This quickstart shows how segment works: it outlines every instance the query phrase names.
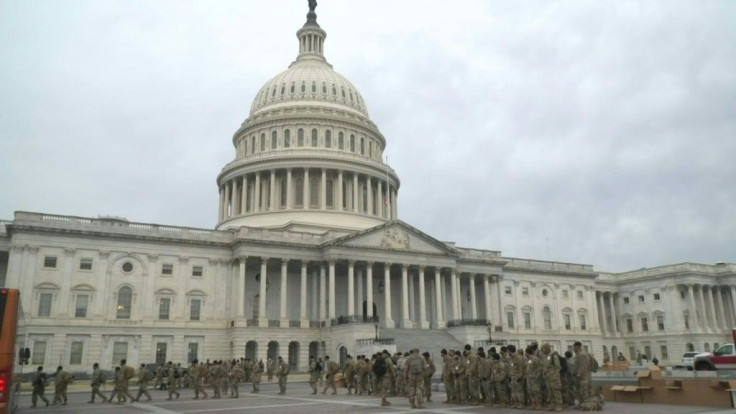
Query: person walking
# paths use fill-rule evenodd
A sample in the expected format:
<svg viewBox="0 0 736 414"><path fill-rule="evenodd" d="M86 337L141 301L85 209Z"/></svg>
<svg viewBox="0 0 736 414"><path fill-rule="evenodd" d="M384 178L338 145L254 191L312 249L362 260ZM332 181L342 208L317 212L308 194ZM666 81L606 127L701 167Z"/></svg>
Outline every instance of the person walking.
<svg viewBox="0 0 736 414"><path fill-rule="evenodd" d="M252 393L260 393L260 386L261 380L264 370L264 365L261 359L258 362L253 364L252 385L253 389Z"/></svg>
<svg viewBox="0 0 736 414"><path fill-rule="evenodd" d="M239 383L245 381L245 372L242 366L234 362L230 374L230 385L231 389L230 396L232 398L239 398Z"/></svg>
<svg viewBox="0 0 736 414"><path fill-rule="evenodd" d="M135 369L132 367L126 365L126 359L122 359L120 362L120 370L122 374L122 391L124 396L129 399L133 402L134 398L129 391L129 382L135 375Z"/></svg>
<svg viewBox="0 0 736 414"><path fill-rule="evenodd" d="M326 394L326 392L330 387L333 390L332 395L337 394L335 381L335 377L339 370L339 365L335 362L330 360L330 356L325 356L326 374L326 383L322 394Z"/></svg>
<svg viewBox="0 0 736 414"><path fill-rule="evenodd" d="M309 385L313 391L312 394L317 394L317 385L319 378L322 369L318 362L314 356L310 356L309 361L309 366L308 371L310 376L309 379Z"/></svg>
<svg viewBox="0 0 736 414"><path fill-rule="evenodd" d="M172 400L172 395L175 394L177 399L180 397L178 383L180 379L180 371L176 368L170 360L167 365L167 376L168 382L167 386L168 396L167 400Z"/></svg>
<svg viewBox="0 0 736 414"><path fill-rule="evenodd" d="M138 392L136 397L134 401L138 402L140 398L143 394L147 397L147 401L151 401L151 396L147 389L149 381L154 377L152 372L146 368L145 364L141 364L138 373L139 380L138 383Z"/></svg>
<svg viewBox="0 0 736 414"><path fill-rule="evenodd" d="M387 399L388 396L392 391L394 387L395 377L396 371L392 360L390 354L387 350L384 350L382 354L377 359L373 369L374 374L375 374L380 382L381 406L390 406L391 404Z"/></svg>
<svg viewBox="0 0 736 414"><path fill-rule="evenodd" d="M203 385L205 370L207 369L203 366L200 366L197 359L194 359L190 367L189 371L190 381L195 394L194 399L199 399L199 395L202 394L204 399L206 399L208 395Z"/></svg>
<svg viewBox="0 0 736 414"><path fill-rule="evenodd" d="M425 371L427 368L427 363L420 353L419 348L414 348L406 359L404 365L403 373L405 378L404 382L407 388L407 395L412 407L421 409L425 408L424 401L424 379Z"/></svg>
<svg viewBox="0 0 736 414"><path fill-rule="evenodd" d="M582 347L582 343L578 341L574 343L573 350L575 354L575 362L574 364L575 376L578 389L578 404L582 403L590 397L591 387L590 358L587 352Z"/></svg>
<svg viewBox="0 0 736 414"><path fill-rule="evenodd" d="M60 403L63 405L67 405L68 401L67 395L67 391L68 385L71 381L71 376L65 371L64 371L62 366L59 366L56 371L55 384L55 393L54 398L52 404Z"/></svg>
<svg viewBox="0 0 736 414"><path fill-rule="evenodd" d="M279 394L284 396L286 392L286 385L288 376L290 372L290 368L289 364L284 361L281 356L278 357L277 368L276 373L280 391Z"/></svg>
<svg viewBox="0 0 736 414"><path fill-rule="evenodd" d="M99 363L93 363L93 370L91 382L92 392L90 401L87 403L94 403L96 396L100 396L102 400L101 402L106 402L107 398L100 390L100 386L104 384L105 380L104 374L99 367Z"/></svg>
<svg viewBox="0 0 736 414"><path fill-rule="evenodd" d="M38 397L45 402L46 407L48 407L49 403L48 399L44 396L45 388L47 384L48 380L47 374L43 371L43 367L39 366L33 377L32 384L32 404L31 408L36 408Z"/></svg>
<svg viewBox="0 0 736 414"><path fill-rule="evenodd" d="M431 386L432 378L436 370L435 364L431 358L429 352L424 352L422 355L425 360L425 368L424 372L423 377L424 394L426 398L426 402L432 402L431 399L432 393Z"/></svg>

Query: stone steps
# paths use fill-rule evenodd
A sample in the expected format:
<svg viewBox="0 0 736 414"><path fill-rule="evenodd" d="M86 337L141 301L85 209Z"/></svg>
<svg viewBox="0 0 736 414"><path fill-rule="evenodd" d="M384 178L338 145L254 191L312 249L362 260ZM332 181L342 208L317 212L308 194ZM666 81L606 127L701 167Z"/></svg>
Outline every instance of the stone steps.
<svg viewBox="0 0 736 414"><path fill-rule="evenodd" d="M436 368L435 378L440 376L442 368L442 361L440 357L440 351L443 349L450 349L461 350L464 345L458 341L451 335L444 330L403 329L398 328L394 329L381 328L379 332L381 338L393 338L395 342L397 351L406 352L416 347L422 352L429 352L435 364Z"/></svg>

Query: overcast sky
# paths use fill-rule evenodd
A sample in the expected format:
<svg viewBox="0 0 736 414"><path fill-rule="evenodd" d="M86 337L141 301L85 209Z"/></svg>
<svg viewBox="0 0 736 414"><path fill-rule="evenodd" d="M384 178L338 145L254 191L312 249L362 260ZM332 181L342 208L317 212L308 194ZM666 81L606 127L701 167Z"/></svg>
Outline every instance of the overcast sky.
<svg viewBox="0 0 736 414"><path fill-rule="evenodd" d="M736 1L457 1L319 0L318 21L327 32L325 51L328 61L361 91L373 120L387 139L387 157L402 180L399 198L400 219L441 240L467 247L500 250L506 256L591 264L601 271L621 271L684 262L736 262ZM299 51L295 32L305 22L307 0L232 1L54 1L0 0L0 219L11 219L17 210L84 216L115 215L134 221L211 228L215 225L218 194L215 179L222 166L234 157L231 136L248 114L252 99L266 81L287 67Z"/></svg>

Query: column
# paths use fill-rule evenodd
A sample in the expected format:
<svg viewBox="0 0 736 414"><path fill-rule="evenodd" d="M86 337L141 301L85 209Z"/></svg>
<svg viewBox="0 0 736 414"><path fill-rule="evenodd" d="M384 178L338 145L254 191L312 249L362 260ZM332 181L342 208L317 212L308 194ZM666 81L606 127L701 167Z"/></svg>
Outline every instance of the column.
<svg viewBox="0 0 736 414"><path fill-rule="evenodd" d="M611 321L612 325L611 328L611 332L615 334L617 333L616 314L613 296L613 292L610 292L608 298L611 315L612 316Z"/></svg>
<svg viewBox="0 0 736 414"><path fill-rule="evenodd" d="M372 179L369 175L366 180L367 196L367 200L368 198L367 205L368 209L367 214L372 215L373 215L374 207L373 200L372 183Z"/></svg>
<svg viewBox="0 0 736 414"><path fill-rule="evenodd" d="M408 305L409 309L408 318L412 323L412 327L414 322L417 320L417 315L416 317L417 312L415 288L415 283L414 276L407 272L408 278Z"/></svg>
<svg viewBox="0 0 736 414"><path fill-rule="evenodd" d="M254 201L254 212L258 212L261 211L261 193L260 176L260 172L256 172L255 175Z"/></svg>
<svg viewBox="0 0 736 414"><path fill-rule="evenodd" d="M373 287L372 283L373 275L372 271L373 267L373 262L368 262L366 265L366 316L369 319L374 316L373 313Z"/></svg>
<svg viewBox="0 0 736 414"><path fill-rule="evenodd" d="M725 311L725 304L723 300L723 297L720 286L716 286L715 289L716 307L717 307L721 323L718 328L728 329L728 324Z"/></svg>
<svg viewBox="0 0 736 414"><path fill-rule="evenodd" d="M302 260L301 265L301 284L300 288L301 292L300 299L300 324L302 328L309 328L309 323L307 315L307 274L308 260Z"/></svg>
<svg viewBox="0 0 736 414"><path fill-rule="evenodd" d="M304 170L303 195L303 208L308 210L310 201L309 198L309 190L310 186L309 177L309 171L306 167Z"/></svg>
<svg viewBox="0 0 736 414"><path fill-rule="evenodd" d="M489 275L483 275L483 291L485 302L485 317L487 321L492 321L491 309L490 296Z"/></svg>
<svg viewBox="0 0 736 414"><path fill-rule="evenodd" d="M248 189L248 182L247 177L245 174L242 178L241 204L241 214L245 214L248 212L247 207L247 195L249 190Z"/></svg>
<svg viewBox="0 0 736 414"><path fill-rule="evenodd" d="M456 270L452 268L450 277L451 279L451 298L452 316L452 320L456 320L459 319L458 307L457 298L457 279Z"/></svg>
<svg viewBox="0 0 736 414"><path fill-rule="evenodd" d="M343 211L343 202L344 198L343 189L343 171L339 169L338 174L337 195L337 199L335 203L336 205L336 209L339 211Z"/></svg>
<svg viewBox="0 0 736 414"><path fill-rule="evenodd" d="M330 321L336 317L335 312L335 260L329 260L329 297L328 301L329 305L329 313L328 317Z"/></svg>
<svg viewBox="0 0 736 414"><path fill-rule="evenodd" d="M385 312L385 328L394 328L394 323L392 319L391 304L391 281L390 277L391 263L384 263L384 280L385 288L384 292Z"/></svg>
<svg viewBox="0 0 736 414"><path fill-rule="evenodd" d="M402 310L402 328L413 328L411 321L409 317L408 294L408 267L406 264L402 264L402 280L401 278L402 286L401 298Z"/></svg>
<svg viewBox="0 0 736 414"><path fill-rule="evenodd" d="M220 188L220 190L219 209L218 210L218 221L222 221L224 218L224 186Z"/></svg>
<svg viewBox="0 0 736 414"><path fill-rule="evenodd" d="M353 212L358 212L358 205L359 207L358 198L358 177L357 173L353 173L353 187L352 185L353 195L352 204L353 208Z"/></svg>
<svg viewBox="0 0 736 414"><path fill-rule="evenodd" d="M703 285L698 285L699 313L699 327L701 330L707 326L707 316L706 309L704 301L703 292Z"/></svg>
<svg viewBox="0 0 736 414"><path fill-rule="evenodd" d="M377 208L377 215L382 218L384 217L383 212L384 201L383 200L383 188L382 190L383 185L381 180L377 180L377 195L378 199Z"/></svg>
<svg viewBox="0 0 736 414"><path fill-rule="evenodd" d="M292 169L288 167L287 172L287 190L286 195L287 199L285 204L285 208L288 210L293 208L293 188Z"/></svg>
<svg viewBox="0 0 736 414"><path fill-rule="evenodd" d="M707 289L708 302L709 302L708 310L711 317L711 322L710 329L718 329L718 323L716 315L715 307L715 303L713 290L713 286L708 286Z"/></svg>
<svg viewBox="0 0 736 414"><path fill-rule="evenodd" d="M424 267L420 266L418 271L419 285L419 323L421 329L429 329L429 324L426 315L426 301L425 284L425 280Z"/></svg>
<svg viewBox="0 0 736 414"><path fill-rule="evenodd" d="M323 263L320 267L320 276L319 299L319 312L320 322L325 322L326 318L326 273L326 269Z"/></svg>
<svg viewBox="0 0 736 414"><path fill-rule="evenodd" d="M731 285L733 286L730 286L731 297L732 311L732 316L735 321L736 319L736 286Z"/></svg>
<svg viewBox="0 0 736 414"><path fill-rule="evenodd" d="M496 274L494 277L496 284L497 301L498 311L498 317L497 326L503 326L503 319L504 317L503 310L501 286L500 282L501 276Z"/></svg>
<svg viewBox="0 0 736 414"><path fill-rule="evenodd" d="M392 201L391 207L392 213L392 220L394 220L398 218L398 210L397 191L393 190L391 199Z"/></svg>
<svg viewBox="0 0 736 414"><path fill-rule="evenodd" d="M270 171L269 194L269 211L276 210L276 173L275 169Z"/></svg>
<svg viewBox="0 0 736 414"><path fill-rule="evenodd" d="M239 188L239 184L237 179L233 179L233 203L232 216L236 216L240 214L241 204L240 202L241 198Z"/></svg>
<svg viewBox="0 0 736 414"><path fill-rule="evenodd" d="M245 295L246 273L246 263L247 257L242 255L239 259L239 290L238 299L237 316L240 318L244 318L245 314Z"/></svg>
<svg viewBox="0 0 736 414"><path fill-rule="evenodd" d="M321 171L321 175L320 196L320 209L326 209L326 185L327 181L326 176L326 169L323 168Z"/></svg>
<svg viewBox="0 0 736 414"><path fill-rule="evenodd" d="M268 319L266 313L266 298L267 276L267 265L269 258L267 257L262 257L261 260L260 285L259 300L259 311L258 326L263 327L268 327Z"/></svg>
<svg viewBox="0 0 736 414"><path fill-rule="evenodd" d="M289 327L289 318L287 312L287 288L288 266L288 259L282 259L281 262L280 304L280 327Z"/></svg>
<svg viewBox="0 0 736 414"><path fill-rule="evenodd" d="M230 209L229 209L231 198L231 182L229 181L227 182L226 182L224 186L225 190L225 197L224 212L224 216L226 219L230 217Z"/></svg>
<svg viewBox="0 0 736 414"><path fill-rule="evenodd" d="M475 320L477 317L476 296L475 285L474 280L475 282L475 274L471 273L469 275L469 289L471 297L471 304L470 302L471 310L471 318Z"/></svg>
<svg viewBox="0 0 736 414"><path fill-rule="evenodd" d="M443 313L442 292L440 272L440 268L435 267L434 275L435 279L435 295L436 323L436 328L445 328L445 323L443 319Z"/></svg>
<svg viewBox="0 0 736 414"><path fill-rule="evenodd" d="M687 285L688 291L688 296L690 308L689 313L689 323L691 331L694 326L699 326L699 323L697 315L697 309L696 305L694 287L691 283Z"/></svg>
<svg viewBox="0 0 736 414"><path fill-rule="evenodd" d="M595 296L597 308L600 315L600 320L601 332L604 336L608 331L607 322L606 311L605 307L604 292L595 292ZM600 300L598 299L600 296Z"/></svg>
<svg viewBox="0 0 736 414"><path fill-rule="evenodd" d="M362 319L364 316L362 309L363 304L365 299L364 288L365 287L364 280L364 271L361 269L356 269L355 275L356 279L355 286L356 286L355 297L355 311L356 315Z"/></svg>
<svg viewBox="0 0 736 414"><path fill-rule="evenodd" d="M354 272L355 260L348 260L348 283L347 289L348 305L347 316L354 316L355 314L354 297L355 293L354 284Z"/></svg>

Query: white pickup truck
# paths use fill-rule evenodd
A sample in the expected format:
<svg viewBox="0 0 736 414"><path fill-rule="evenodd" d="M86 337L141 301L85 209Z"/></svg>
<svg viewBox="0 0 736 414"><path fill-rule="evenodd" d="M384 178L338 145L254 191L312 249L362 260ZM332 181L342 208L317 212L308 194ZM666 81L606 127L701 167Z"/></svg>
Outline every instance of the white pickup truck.
<svg viewBox="0 0 736 414"><path fill-rule="evenodd" d="M693 363L694 369L699 371L710 370L736 370L736 348L732 342L721 346L716 350L711 353L701 354L695 357Z"/></svg>

